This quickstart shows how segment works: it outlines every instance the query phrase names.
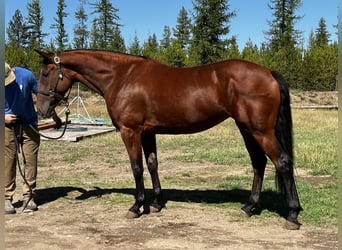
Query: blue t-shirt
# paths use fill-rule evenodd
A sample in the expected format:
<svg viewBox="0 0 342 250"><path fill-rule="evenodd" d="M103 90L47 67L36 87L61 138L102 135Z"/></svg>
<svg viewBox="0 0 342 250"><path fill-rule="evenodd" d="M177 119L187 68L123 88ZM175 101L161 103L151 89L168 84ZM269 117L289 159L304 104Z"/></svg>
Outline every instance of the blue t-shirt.
<svg viewBox="0 0 342 250"><path fill-rule="evenodd" d="M38 93L38 83L33 73L29 70L24 68L18 67L14 67L15 71L14 72L16 77L15 81L5 87L5 114L13 114L19 117L21 119L15 124L19 124L25 126L25 127L30 125L37 126L38 120L37 114L34 106L34 102L32 97L32 93ZM10 126L13 124L6 124L6 126Z"/></svg>

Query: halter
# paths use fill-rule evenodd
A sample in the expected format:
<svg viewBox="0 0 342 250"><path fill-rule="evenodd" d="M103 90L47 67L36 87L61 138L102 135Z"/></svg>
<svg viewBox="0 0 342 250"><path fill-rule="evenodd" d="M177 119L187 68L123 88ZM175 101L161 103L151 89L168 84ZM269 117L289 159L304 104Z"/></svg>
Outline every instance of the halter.
<svg viewBox="0 0 342 250"><path fill-rule="evenodd" d="M57 90L57 86L60 80L62 80L64 76L70 80L72 79L66 74L62 71L60 59L57 54L56 52L55 54L54 61L57 67L58 71L58 77L56 80L53 90L45 91L38 91L38 93L51 97L55 97L58 100L57 105L61 103L64 103L66 107L65 115L66 115L65 125L63 130L61 134L57 137L50 137L43 134L39 132L36 128L31 125L30 124L31 129L41 136L48 139L59 139L64 136L65 133L67 128L68 120L68 116L70 112L69 109L69 105L68 98L71 91L71 87L70 86L68 90L64 96L56 92ZM50 106L48 110L48 114L54 107L54 106Z"/></svg>
<svg viewBox="0 0 342 250"><path fill-rule="evenodd" d="M39 91L37 92L43 95L56 98L58 101L57 103L65 102L68 106L68 97L70 93L71 89L71 87L69 88L67 92L64 96L58 93L57 92L57 88L59 81L63 79L64 76L70 80L71 79L67 74L62 71L60 57L59 57L56 52L54 58L54 63L56 64L58 72L58 76L55 82L54 88L49 90L50 91Z"/></svg>

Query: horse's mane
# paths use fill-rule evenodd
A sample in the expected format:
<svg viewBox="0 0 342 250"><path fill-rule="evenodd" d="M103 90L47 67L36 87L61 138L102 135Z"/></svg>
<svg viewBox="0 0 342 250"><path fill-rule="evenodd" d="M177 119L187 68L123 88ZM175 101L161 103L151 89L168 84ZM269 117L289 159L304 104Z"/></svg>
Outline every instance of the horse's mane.
<svg viewBox="0 0 342 250"><path fill-rule="evenodd" d="M69 50L65 50L60 52L69 52L86 51L91 52L108 53L112 53L116 55L126 56L134 58L139 58L145 60L147 60L156 61L160 63L159 61L149 57L142 55L134 55L122 52L110 50L92 49L73 49Z"/></svg>

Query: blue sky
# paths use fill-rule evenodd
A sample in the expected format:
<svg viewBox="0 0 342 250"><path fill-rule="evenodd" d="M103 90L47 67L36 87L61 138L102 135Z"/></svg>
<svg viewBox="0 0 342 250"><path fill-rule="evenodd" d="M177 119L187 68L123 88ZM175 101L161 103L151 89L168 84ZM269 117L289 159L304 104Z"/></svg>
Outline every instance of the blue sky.
<svg viewBox="0 0 342 250"><path fill-rule="evenodd" d="M120 24L122 24L121 31L127 45L130 45L136 33L141 44L151 35L156 33L158 40L162 39L163 29L166 24L171 28L175 27L179 11L183 5L189 13L192 9L192 0L111 0L113 6L119 9ZM266 40L263 31L267 31L269 27L267 20L272 20L271 12L268 7L269 0L229 0L230 11L235 10L237 15L231 19L230 26L231 30L228 36L236 35L238 40L239 48L242 49L250 38L253 43L259 45ZM332 26L338 23L338 0L302 0L303 4L295 13L304 17L296 24L296 29L303 31L303 38L307 41L311 30L315 30L318 26L319 20L322 16L325 18L328 30L331 35L331 40L337 41L336 29ZM40 0L44 19L43 31L50 34L51 39L55 37L55 31L50 29L50 25L54 23L53 19L56 15L57 4L58 0ZM27 3L32 2L31 0L5 0L5 27L13 16L16 9L19 9L25 18L27 15ZM69 41L73 33L73 25L77 23L74 17L74 13L79 6L79 0L65 0L67 7L65 11L70 14L65 20L66 28L69 33ZM92 11L87 4L86 11L89 15ZM90 15L88 30L91 26L90 22L94 18ZM94 2L100 0L88 0L88 2Z"/></svg>

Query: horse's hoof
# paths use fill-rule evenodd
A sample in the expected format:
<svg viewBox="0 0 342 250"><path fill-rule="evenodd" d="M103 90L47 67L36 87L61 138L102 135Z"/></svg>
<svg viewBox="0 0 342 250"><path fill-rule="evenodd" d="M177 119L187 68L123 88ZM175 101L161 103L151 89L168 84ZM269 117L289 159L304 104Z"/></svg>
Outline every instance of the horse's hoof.
<svg viewBox="0 0 342 250"><path fill-rule="evenodd" d="M126 218L129 219L134 219L139 217L140 215L139 214L129 210L126 215Z"/></svg>
<svg viewBox="0 0 342 250"><path fill-rule="evenodd" d="M251 217L253 214L252 215L251 211L246 210L243 208L241 208L240 213L241 211L241 215L243 215L245 217Z"/></svg>
<svg viewBox="0 0 342 250"><path fill-rule="evenodd" d="M161 206L150 206L150 212L152 213L156 213L161 211Z"/></svg>
<svg viewBox="0 0 342 250"><path fill-rule="evenodd" d="M300 229L300 225L302 224L298 223L297 223L286 220L284 227L285 229L290 230L298 230Z"/></svg>

